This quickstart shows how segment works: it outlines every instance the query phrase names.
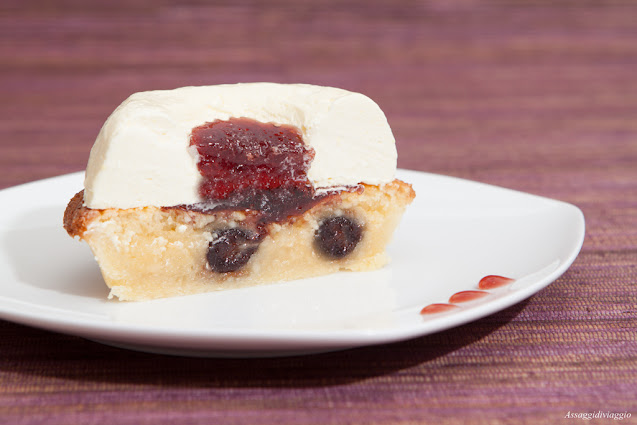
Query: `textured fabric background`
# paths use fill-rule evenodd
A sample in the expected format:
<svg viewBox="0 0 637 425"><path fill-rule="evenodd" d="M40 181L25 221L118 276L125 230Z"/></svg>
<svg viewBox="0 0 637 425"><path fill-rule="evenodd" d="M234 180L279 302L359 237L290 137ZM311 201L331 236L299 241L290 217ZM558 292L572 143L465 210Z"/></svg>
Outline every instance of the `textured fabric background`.
<svg viewBox="0 0 637 425"><path fill-rule="evenodd" d="M305 357L259 360L188 359L130 352L71 337L0 321L0 424L183 424L206 423L255 424L345 424L562 423L567 412L628 412L633 416L618 423L637 423L637 1L398 1L360 0L334 1L190 1L112 0L107 2L2 0L0 10L0 188L83 169L94 138L107 115L132 92L191 85L256 81L303 82L336 86L366 93L384 108L398 141L399 166L476 180L566 201L581 207L587 219L587 236L580 256L562 278L528 300L499 313L455 329L400 343ZM592 423L612 423L611 419L594 419Z"/></svg>

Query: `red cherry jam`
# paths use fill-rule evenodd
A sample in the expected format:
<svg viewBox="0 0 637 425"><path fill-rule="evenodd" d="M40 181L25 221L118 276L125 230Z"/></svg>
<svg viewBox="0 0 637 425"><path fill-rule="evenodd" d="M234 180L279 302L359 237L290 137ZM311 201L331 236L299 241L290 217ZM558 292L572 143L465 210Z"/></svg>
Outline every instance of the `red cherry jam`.
<svg viewBox="0 0 637 425"><path fill-rule="evenodd" d="M190 138L190 145L196 147L199 154L198 168L204 180L199 189L200 195L208 202L192 208L205 210L234 209L252 209L262 213L264 221L275 221L282 220L292 215L300 214L312 206L315 196L315 191L307 176L310 164L314 157L314 151L304 144L300 131L294 126L260 122L247 118L231 118L225 121L218 120L204 124L193 129Z"/></svg>
<svg viewBox="0 0 637 425"><path fill-rule="evenodd" d="M253 187L262 190L271 190L283 187L307 190L312 187L307 177L307 172L314 155L313 151L305 145L298 129L289 125L278 125L270 123L263 123L247 118L232 118L226 121L219 120L207 123L193 129L190 141L191 145L196 146L200 156L198 167L205 180L199 189L203 198L216 200L228 198L232 193L243 191Z"/></svg>

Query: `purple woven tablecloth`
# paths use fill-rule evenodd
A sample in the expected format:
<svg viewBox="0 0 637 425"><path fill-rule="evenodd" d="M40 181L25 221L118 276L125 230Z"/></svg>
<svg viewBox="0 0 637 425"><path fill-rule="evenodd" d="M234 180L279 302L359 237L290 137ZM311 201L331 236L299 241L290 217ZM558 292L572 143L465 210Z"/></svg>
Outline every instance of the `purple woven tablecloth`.
<svg viewBox="0 0 637 425"><path fill-rule="evenodd" d="M368 1L327 2L175 1L50 2L3 0L0 11L0 188L83 169L98 130L111 111L132 92L181 86L252 81L301 82L341 87L369 95L385 110L398 142L400 167L468 178L577 204L586 216L587 234L582 251L572 267L556 282L522 303L467 325L405 342L302 357L246 360L194 359L145 354L108 347L87 340L0 321L0 424L178 424L211 423L252 424L325 424L508 423L551 424L583 420L569 416L584 413L623 413L625 419L596 418L591 423L637 423L637 3L628 1Z"/></svg>

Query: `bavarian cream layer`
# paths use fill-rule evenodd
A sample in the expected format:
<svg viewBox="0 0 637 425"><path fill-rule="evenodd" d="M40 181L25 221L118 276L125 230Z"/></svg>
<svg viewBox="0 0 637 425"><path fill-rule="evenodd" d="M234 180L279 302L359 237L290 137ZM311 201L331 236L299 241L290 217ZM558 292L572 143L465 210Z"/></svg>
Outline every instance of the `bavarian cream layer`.
<svg viewBox="0 0 637 425"><path fill-rule="evenodd" d="M114 111L104 124L91 151L86 173L84 198L86 207L98 209L193 204L202 201L198 189L202 179L197 166L198 154L195 148L190 146L190 134L194 128L208 122L236 117L251 118L264 123L289 124L301 130L304 142L314 150L315 155L308 171L308 178L317 190L363 183L377 185L392 181L396 168L396 152L395 141L384 114L377 104L364 95L336 88L297 84L247 83L242 84L178 88L174 90L141 92L132 95Z"/></svg>

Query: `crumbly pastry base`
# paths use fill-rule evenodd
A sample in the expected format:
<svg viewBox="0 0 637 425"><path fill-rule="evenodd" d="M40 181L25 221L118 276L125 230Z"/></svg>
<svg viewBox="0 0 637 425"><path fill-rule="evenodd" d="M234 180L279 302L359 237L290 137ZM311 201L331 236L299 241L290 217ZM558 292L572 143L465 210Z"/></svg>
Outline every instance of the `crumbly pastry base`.
<svg viewBox="0 0 637 425"><path fill-rule="evenodd" d="M209 245L215 230L231 227L251 228L255 219L249 212L235 211L205 213L176 208L149 207L126 209L109 209L97 210L84 207L82 192L72 199L65 214L64 223L69 234L87 242L94 254L106 283L111 289L109 297L132 301L153 299L244 287L264 283L284 281L323 275L340 271L366 271L380 268L389 262L385 250L406 207L413 199L415 195L410 185L397 179L390 183L380 186L363 185L363 190L344 193L327 197L305 213L281 223L272 223L267 226L267 234L246 265L236 272L218 273L211 270L206 258ZM363 237L350 254L340 259L329 258L316 247L315 235L321 221L326 218L341 215L353 218L363 226Z"/></svg>

